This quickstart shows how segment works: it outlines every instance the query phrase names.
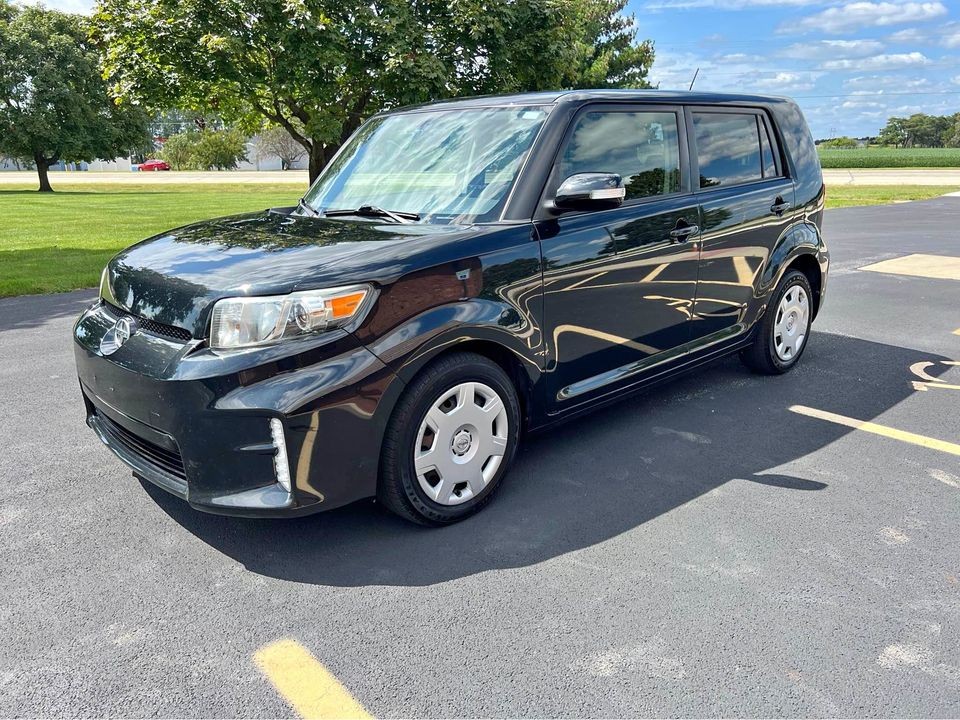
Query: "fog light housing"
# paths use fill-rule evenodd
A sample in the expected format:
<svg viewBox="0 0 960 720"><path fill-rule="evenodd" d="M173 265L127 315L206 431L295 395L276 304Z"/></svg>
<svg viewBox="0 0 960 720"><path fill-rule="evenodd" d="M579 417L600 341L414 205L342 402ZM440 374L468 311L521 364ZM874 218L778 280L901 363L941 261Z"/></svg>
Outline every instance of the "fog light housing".
<svg viewBox="0 0 960 720"><path fill-rule="evenodd" d="M270 427L272 442L275 449L274 460L274 468L277 481L287 492L291 492L291 481L282 422L276 418L270 419Z"/></svg>

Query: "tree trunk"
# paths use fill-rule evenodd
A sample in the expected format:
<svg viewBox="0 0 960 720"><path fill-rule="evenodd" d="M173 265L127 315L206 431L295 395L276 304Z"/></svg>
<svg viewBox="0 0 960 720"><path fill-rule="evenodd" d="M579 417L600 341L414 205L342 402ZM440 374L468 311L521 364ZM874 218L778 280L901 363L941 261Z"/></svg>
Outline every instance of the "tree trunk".
<svg viewBox="0 0 960 720"><path fill-rule="evenodd" d="M309 183L312 185L319 175L327 163L327 146L315 140L314 139L309 152Z"/></svg>
<svg viewBox="0 0 960 720"><path fill-rule="evenodd" d="M48 173L48 169L50 164L47 159L41 155L36 155L34 159L38 173L39 179L39 192L54 192L49 182Z"/></svg>

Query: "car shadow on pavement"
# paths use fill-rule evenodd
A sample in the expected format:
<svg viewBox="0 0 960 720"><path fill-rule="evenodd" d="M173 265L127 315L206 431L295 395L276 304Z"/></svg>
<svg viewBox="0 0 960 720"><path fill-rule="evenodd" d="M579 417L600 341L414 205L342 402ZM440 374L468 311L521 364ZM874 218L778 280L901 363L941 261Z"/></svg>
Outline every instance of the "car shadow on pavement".
<svg viewBox="0 0 960 720"><path fill-rule="evenodd" d="M392 585L421 587L493 569L528 566L599 543L639 526L733 480L761 483L769 493L794 493L788 501L802 509L804 499L844 477L806 462L805 469L820 478L794 476L785 465L813 453L851 432L850 428L790 412L791 405L804 405L869 421L913 394L908 367L917 361L942 359L921 352L833 334L815 333L803 360L791 374L775 377L752 376L734 357L697 370L683 378L583 418L527 438L514 467L494 501L478 515L452 526L432 530L408 524L369 501L310 517L284 520L251 520L207 515L145 483L147 490L164 511L200 539L257 573L296 582L337 586Z"/></svg>

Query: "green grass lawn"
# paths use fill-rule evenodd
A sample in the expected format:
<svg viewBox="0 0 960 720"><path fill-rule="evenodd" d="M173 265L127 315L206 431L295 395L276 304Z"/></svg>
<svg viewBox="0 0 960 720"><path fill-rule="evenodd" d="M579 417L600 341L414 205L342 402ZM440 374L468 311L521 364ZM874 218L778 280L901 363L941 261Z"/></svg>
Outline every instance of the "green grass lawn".
<svg viewBox="0 0 960 720"><path fill-rule="evenodd" d="M953 168L960 167L960 148L904 148L882 147L865 147L852 149L818 148L822 168L913 168L930 167Z"/></svg>
<svg viewBox="0 0 960 720"><path fill-rule="evenodd" d="M960 187L952 186L923 186L917 185L907 186L828 185L826 192L826 208L832 208L888 204L897 201L922 200L941 196L947 193L960 191Z"/></svg>
<svg viewBox="0 0 960 720"><path fill-rule="evenodd" d="M149 186L127 185L75 185L59 182L54 193L37 193L34 187L0 186L0 296L66 291L96 285L104 264L120 249L159 232L203 219L294 204L305 188L287 184L202 184Z"/></svg>
<svg viewBox="0 0 960 720"><path fill-rule="evenodd" d="M69 185L60 182L54 194L39 194L32 188L0 187L0 296L64 291L96 285L103 267L111 256L124 247L159 232L198 220L295 203L302 189L295 185L271 184L202 184L147 186L125 185ZM925 186L869 186L841 185L827 187L827 207L878 204L935 197L960 188Z"/></svg>

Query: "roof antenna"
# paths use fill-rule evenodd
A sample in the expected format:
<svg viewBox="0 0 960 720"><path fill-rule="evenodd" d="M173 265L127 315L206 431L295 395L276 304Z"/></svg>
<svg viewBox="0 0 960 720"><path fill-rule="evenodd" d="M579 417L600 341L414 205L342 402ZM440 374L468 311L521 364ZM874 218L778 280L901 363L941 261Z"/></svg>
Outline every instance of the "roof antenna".
<svg viewBox="0 0 960 720"><path fill-rule="evenodd" d="M699 71L699 67L697 67L695 73L688 89L688 91L692 91L693 86L697 78Z"/></svg>

